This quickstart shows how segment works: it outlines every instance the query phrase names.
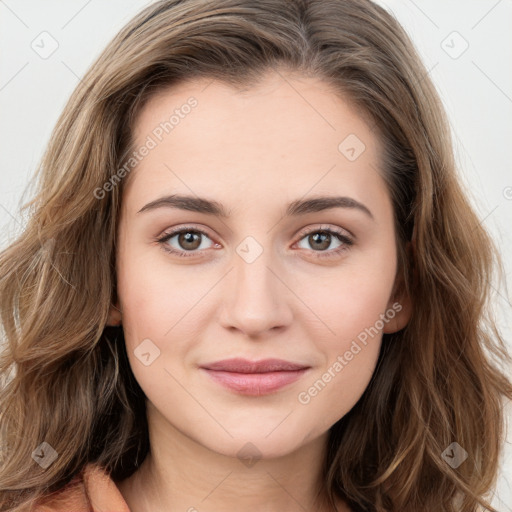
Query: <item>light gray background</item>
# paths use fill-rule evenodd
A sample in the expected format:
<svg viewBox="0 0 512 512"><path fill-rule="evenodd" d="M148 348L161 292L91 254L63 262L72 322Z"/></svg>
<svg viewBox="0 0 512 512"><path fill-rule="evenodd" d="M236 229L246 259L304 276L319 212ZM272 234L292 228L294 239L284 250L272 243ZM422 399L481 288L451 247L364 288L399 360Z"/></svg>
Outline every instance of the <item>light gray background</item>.
<svg viewBox="0 0 512 512"><path fill-rule="evenodd" d="M392 11L413 39L440 94L450 118L461 175L466 184L482 223L490 230L501 248L510 286L512 263L512 175L510 163L512 159L512 0L377 0L380 4ZM0 227L0 249L23 226L18 207L29 178L35 169L55 123L69 96L88 67L112 37L133 15L150 2L139 0L44 0L0 0ZM493 504L500 511L512 511L512 468L511 427L497 492ZM510 301L506 288L495 283L494 292L496 312L507 341L511 345ZM53 54L44 59L34 50L39 44L40 52L48 51L52 44L59 44Z"/></svg>

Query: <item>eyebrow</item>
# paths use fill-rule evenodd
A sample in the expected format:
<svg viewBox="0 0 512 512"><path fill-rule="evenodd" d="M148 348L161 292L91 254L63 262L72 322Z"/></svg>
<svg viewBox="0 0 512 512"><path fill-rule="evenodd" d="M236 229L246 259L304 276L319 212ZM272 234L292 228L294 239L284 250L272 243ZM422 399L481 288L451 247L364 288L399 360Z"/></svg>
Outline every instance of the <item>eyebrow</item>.
<svg viewBox="0 0 512 512"><path fill-rule="evenodd" d="M137 213L154 210L162 207L179 209L227 218L230 216L231 211L227 211L222 204L205 198L176 194L162 197L148 203L140 209ZM358 209L374 220L373 213L363 204L350 197L342 196L318 196L307 199L294 201L287 205L286 216L298 216L334 208Z"/></svg>

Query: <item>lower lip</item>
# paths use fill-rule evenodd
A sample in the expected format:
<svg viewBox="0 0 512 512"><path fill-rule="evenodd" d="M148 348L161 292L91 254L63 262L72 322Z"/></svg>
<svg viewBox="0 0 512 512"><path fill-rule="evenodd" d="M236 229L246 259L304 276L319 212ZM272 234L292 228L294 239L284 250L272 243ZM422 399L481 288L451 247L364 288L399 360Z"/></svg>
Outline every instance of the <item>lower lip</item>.
<svg viewBox="0 0 512 512"><path fill-rule="evenodd" d="M211 378L223 386L240 394L254 396L260 396L274 392L296 381L300 378L307 372L308 368L294 371L280 371L264 373L252 373L252 374L223 371L216 371L207 369L203 369Z"/></svg>

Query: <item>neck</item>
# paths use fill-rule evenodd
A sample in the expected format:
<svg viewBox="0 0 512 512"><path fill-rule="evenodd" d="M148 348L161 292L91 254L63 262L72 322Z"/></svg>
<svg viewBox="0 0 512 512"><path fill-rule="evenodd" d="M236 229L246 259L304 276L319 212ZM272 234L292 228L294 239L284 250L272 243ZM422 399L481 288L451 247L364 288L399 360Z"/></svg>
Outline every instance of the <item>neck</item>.
<svg viewBox="0 0 512 512"><path fill-rule="evenodd" d="M301 512L313 510L317 512L350 511L340 500L336 502L336 509L331 505L322 491L323 464L327 444L327 433L287 455L275 458L265 458L241 459L217 453L201 445L185 435L161 418L150 421L151 413L148 417L150 446L159 448L150 451L140 467L132 476L116 484L132 512L180 510L190 512L226 511L235 508L255 512Z"/></svg>

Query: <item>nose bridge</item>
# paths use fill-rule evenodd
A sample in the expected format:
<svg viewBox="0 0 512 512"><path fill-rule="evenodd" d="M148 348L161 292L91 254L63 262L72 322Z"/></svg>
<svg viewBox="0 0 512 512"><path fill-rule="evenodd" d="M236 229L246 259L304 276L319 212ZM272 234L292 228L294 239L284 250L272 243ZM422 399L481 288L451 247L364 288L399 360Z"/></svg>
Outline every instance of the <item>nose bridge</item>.
<svg viewBox="0 0 512 512"><path fill-rule="evenodd" d="M285 281L284 277L278 278L280 266L276 259L271 248L260 243L255 237L248 236L237 246L233 255L233 262L234 270L228 280L228 287L225 298L223 320L226 326L235 327L247 333L255 333L286 324L291 318L289 306L286 302L287 298L286 287L281 281Z"/></svg>
<svg viewBox="0 0 512 512"><path fill-rule="evenodd" d="M275 278L268 268L276 264L275 260L272 256L272 250L269 246L264 247L252 237L247 237L236 249L236 256L234 256L235 273L235 286L237 294L242 294L249 293L253 295L263 294L263 298L274 296L271 291L274 286L273 280Z"/></svg>

